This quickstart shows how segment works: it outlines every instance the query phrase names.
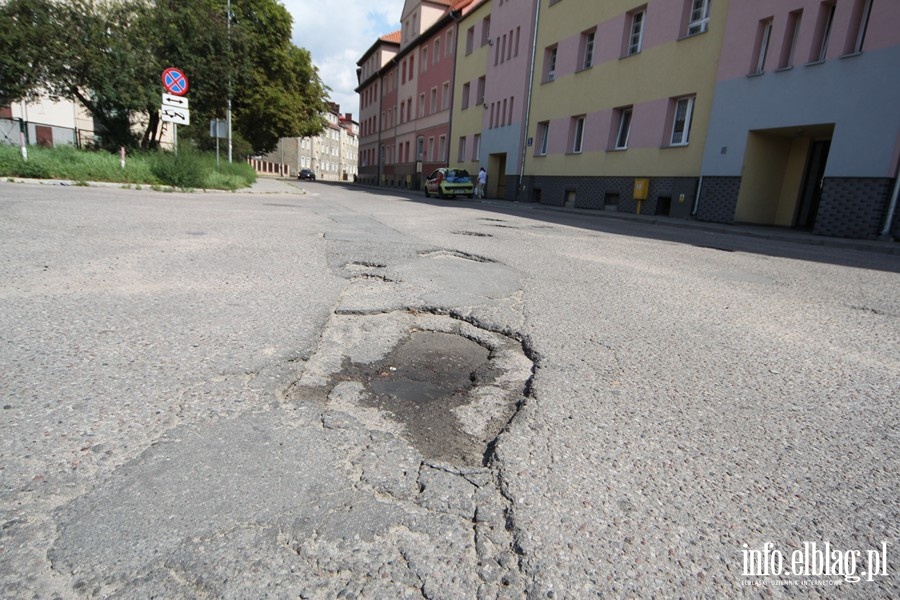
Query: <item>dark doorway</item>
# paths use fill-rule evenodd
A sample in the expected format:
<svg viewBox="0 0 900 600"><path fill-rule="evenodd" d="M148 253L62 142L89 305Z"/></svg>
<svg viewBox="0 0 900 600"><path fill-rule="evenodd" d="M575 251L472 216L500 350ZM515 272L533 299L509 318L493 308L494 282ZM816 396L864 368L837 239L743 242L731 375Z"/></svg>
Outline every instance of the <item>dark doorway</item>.
<svg viewBox="0 0 900 600"><path fill-rule="evenodd" d="M809 157L805 175L801 189L796 218L794 226L800 229L813 229L818 210L822 192L822 184L831 143L830 139L820 141L813 141L810 148Z"/></svg>
<svg viewBox="0 0 900 600"><path fill-rule="evenodd" d="M667 216L670 214L671 206L671 197L659 196L657 200L655 215Z"/></svg>

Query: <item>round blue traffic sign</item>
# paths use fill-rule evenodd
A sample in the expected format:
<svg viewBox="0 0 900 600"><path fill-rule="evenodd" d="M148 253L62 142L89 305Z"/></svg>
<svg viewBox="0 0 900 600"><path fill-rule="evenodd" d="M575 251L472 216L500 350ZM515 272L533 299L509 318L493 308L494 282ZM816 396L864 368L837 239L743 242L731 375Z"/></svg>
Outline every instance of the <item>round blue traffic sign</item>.
<svg viewBox="0 0 900 600"><path fill-rule="evenodd" d="M189 86L187 78L182 71L176 68L167 68L162 75L162 83L167 92L181 97L187 93Z"/></svg>

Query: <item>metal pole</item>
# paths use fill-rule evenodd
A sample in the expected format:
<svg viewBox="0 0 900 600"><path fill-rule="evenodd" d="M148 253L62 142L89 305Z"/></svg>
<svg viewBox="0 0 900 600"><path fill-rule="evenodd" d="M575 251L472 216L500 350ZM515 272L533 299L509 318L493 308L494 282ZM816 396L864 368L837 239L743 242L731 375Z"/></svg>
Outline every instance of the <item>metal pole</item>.
<svg viewBox="0 0 900 600"><path fill-rule="evenodd" d="M228 65L227 99L226 106L227 132L228 162L232 164L232 132L231 91L231 1L227 0L227 7Z"/></svg>

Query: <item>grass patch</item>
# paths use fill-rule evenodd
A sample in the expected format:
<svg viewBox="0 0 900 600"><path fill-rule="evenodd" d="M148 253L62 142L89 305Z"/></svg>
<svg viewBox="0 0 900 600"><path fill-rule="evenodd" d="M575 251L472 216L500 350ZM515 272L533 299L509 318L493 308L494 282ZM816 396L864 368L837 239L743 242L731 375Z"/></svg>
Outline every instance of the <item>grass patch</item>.
<svg viewBox="0 0 900 600"><path fill-rule="evenodd" d="M252 167L244 163L221 164L216 168L215 154L198 152L187 146L181 149L177 155L167 152L137 153L126 157L126 165L123 169L118 155L100 151L79 150L72 147L44 148L33 146L28 147L28 161L22 160L20 147L0 145L0 177L72 180L79 183L93 181L139 185L148 185L153 189L170 186L182 189L192 189L196 188L234 190L249 186L257 179Z"/></svg>

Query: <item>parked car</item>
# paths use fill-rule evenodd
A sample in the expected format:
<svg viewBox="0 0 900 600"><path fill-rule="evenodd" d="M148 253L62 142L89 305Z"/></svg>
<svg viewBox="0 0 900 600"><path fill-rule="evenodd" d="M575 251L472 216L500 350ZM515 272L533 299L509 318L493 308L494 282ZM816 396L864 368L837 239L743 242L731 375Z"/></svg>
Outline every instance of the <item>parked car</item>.
<svg viewBox="0 0 900 600"><path fill-rule="evenodd" d="M316 177L315 173L310 169L301 169L297 176L299 180L306 180L315 181Z"/></svg>
<svg viewBox="0 0 900 600"><path fill-rule="evenodd" d="M474 184L470 175L465 169L443 168L439 168L430 174L425 182L425 196L429 197L433 194L440 197L466 196L469 198L474 198Z"/></svg>

